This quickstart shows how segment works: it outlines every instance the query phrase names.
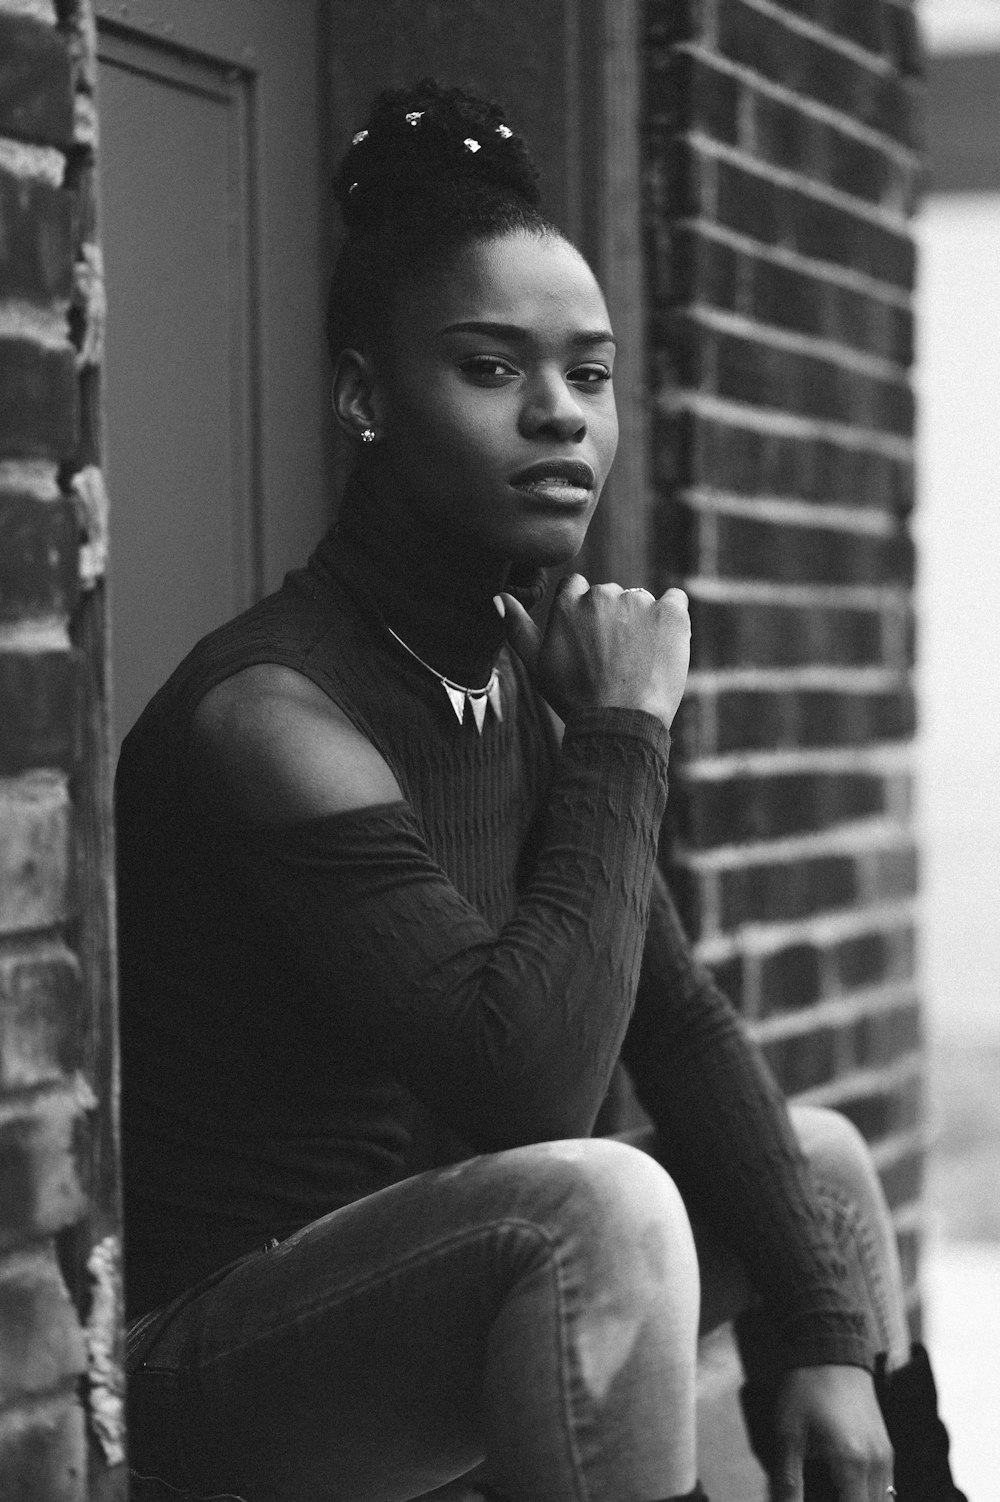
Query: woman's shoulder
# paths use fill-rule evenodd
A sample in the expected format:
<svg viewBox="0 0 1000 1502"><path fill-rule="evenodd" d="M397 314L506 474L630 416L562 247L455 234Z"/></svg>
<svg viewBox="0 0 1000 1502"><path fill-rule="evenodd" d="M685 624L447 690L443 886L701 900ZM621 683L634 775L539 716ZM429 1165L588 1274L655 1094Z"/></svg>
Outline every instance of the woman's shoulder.
<svg viewBox="0 0 1000 1502"><path fill-rule="evenodd" d="M258 824L283 825L401 800L399 784L383 757L330 696L308 677L283 663L261 662L243 668L210 688L199 701L192 716L189 744L190 767L209 794L218 798L235 817Z"/></svg>

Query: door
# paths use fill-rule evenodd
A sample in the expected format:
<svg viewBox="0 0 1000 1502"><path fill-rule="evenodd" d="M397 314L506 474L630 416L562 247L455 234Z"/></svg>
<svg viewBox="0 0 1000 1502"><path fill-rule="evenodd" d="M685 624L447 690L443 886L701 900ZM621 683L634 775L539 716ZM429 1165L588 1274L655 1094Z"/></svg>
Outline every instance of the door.
<svg viewBox="0 0 1000 1502"><path fill-rule="evenodd" d="M323 58L320 0L241 0L240 5L168 0L125 5L98 0L101 209L108 307L105 371L106 440L111 511L112 689L117 742L150 696L199 637L277 584L287 568L302 563L325 524L327 510L326 373L322 331L325 157L321 144Z"/></svg>

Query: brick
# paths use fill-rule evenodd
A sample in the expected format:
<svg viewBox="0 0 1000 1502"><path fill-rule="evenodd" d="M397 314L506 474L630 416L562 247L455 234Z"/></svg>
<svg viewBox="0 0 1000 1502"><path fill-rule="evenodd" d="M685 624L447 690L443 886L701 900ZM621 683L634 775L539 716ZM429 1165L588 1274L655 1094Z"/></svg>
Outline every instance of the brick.
<svg viewBox="0 0 1000 1502"><path fill-rule="evenodd" d="M69 301L72 288L73 260L73 199L68 192L41 181L18 177L0 169L0 221L5 229L0 241L0 283L5 297L22 299L35 304Z"/></svg>
<svg viewBox="0 0 1000 1502"><path fill-rule="evenodd" d="M67 146L73 141L73 91L69 52L61 33L31 18L0 12L0 134L42 145Z"/></svg>
<svg viewBox="0 0 1000 1502"><path fill-rule="evenodd" d="M924 81L926 76L925 60L915 6L909 5L895 5L891 1L880 6L885 35L883 54L903 77Z"/></svg>
<svg viewBox="0 0 1000 1502"><path fill-rule="evenodd" d="M63 349L45 348L26 338L0 339L0 431L4 457L33 457L66 459L72 456L77 440L77 387L74 350L68 345Z"/></svg>
<svg viewBox="0 0 1000 1502"><path fill-rule="evenodd" d="M698 530L711 523L717 575L725 577L756 579L784 583L804 583L876 585L892 582L912 585L914 575L914 549L911 537L902 530L888 536L857 534L840 529L795 526L724 514L709 518L700 512L695 523Z"/></svg>
<svg viewBox="0 0 1000 1502"><path fill-rule="evenodd" d="M789 862L755 863L720 873L720 924L725 931L743 923L787 921L811 916L822 911L851 905L857 897L858 881L856 863L851 856L824 856Z"/></svg>
<svg viewBox="0 0 1000 1502"><path fill-rule="evenodd" d="M737 145L739 130L739 114L742 91L740 81L732 75L712 66L706 59L686 53L675 53L669 66L651 72L646 101L648 127L667 133L697 130L720 142Z"/></svg>
<svg viewBox="0 0 1000 1502"><path fill-rule="evenodd" d="M701 705L690 695L684 711L696 721L690 727L698 753L709 755L741 750L840 747L911 739L915 729L915 697L912 687L904 684L898 691L852 693L812 689L795 690L737 690L718 693L711 711L704 714L705 724L698 718Z"/></svg>
<svg viewBox="0 0 1000 1502"><path fill-rule="evenodd" d="M914 399L908 382L879 378L829 359L791 351L758 339L698 326L681 311L653 321L654 338L658 341L661 369L666 356L670 361L669 382L729 400L863 428L908 435L913 431Z"/></svg>
<svg viewBox="0 0 1000 1502"><path fill-rule="evenodd" d="M901 380L881 379L825 358L798 353L748 337L714 331L703 342L700 364L704 374L698 388L731 400L854 426L909 436L913 432L914 398L909 384ZM714 379L703 378L711 371Z"/></svg>
<svg viewBox="0 0 1000 1502"><path fill-rule="evenodd" d="M646 169L651 175L651 187L655 190L648 205L657 221L665 217L674 218L696 217L706 213L711 218L712 191L710 177L714 164L711 160L706 161L689 141L668 136L665 140L653 142Z"/></svg>
<svg viewBox="0 0 1000 1502"><path fill-rule="evenodd" d="M16 1110L8 1108L0 1119L0 1203L5 1207L0 1232L0 1244L9 1245L51 1234L77 1221L86 1209L86 1198L79 1174L76 1149L80 1112L74 1101L61 1097L50 1097Z"/></svg>
<svg viewBox="0 0 1000 1502"><path fill-rule="evenodd" d="M923 1085L918 1076L901 1084L888 1089L838 1101L837 1109L856 1125L868 1141L872 1141L910 1130L919 1124L923 1115Z"/></svg>
<svg viewBox="0 0 1000 1502"><path fill-rule="evenodd" d="M717 49L721 54L792 91L825 104L882 133L920 150L922 143L919 90L907 80L869 68L862 63L743 4L741 0L718 0Z"/></svg>
<svg viewBox="0 0 1000 1502"><path fill-rule="evenodd" d="M645 23L645 49L651 71L657 72L673 65L674 57L671 46L678 41L699 39L704 36L710 24L712 0L657 0L652 0L646 8Z"/></svg>
<svg viewBox="0 0 1000 1502"><path fill-rule="evenodd" d="M696 226L678 225L671 230L667 258L672 262L667 277L658 278L658 264L654 261L653 301L661 307L694 303L736 313L751 320L847 346L906 367L913 363L913 313L893 303L847 288L818 274L810 274L744 251L702 233Z"/></svg>
<svg viewBox="0 0 1000 1502"><path fill-rule="evenodd" d="M884 813L886 798L884 779L869 773L809 773L762 776L737 776L724 781L685 785L674 806L685 843L695 850L772 839L825 829L839 823Z"/></svg>
<svg viewBox="0 0 1000 1502"><path fill-rule="evenodd" d="M70 804L64 783L54 775L34 774L0 784L0 934L48 927L65 919L70 913Z"/></svg>
<svg viewBox="0 0 1000 1502"><path fill-rule="evenodd" d="M673 67L654 76L647 103L651 128L667 133L691 130L742 151L753 158L898 214L909 215L914 210L922 173L915 160L904 160L806 113L794 104L779 100L713 65L706 58L680 53Z"/></svg>
<svg viewBox="0 0 1000 1502"><path fill-rule="evenodd" d="M714 981L718 988L733 1004L739 1010L744 1010L745 1000L744 975L744 963L741 956L734 956L727 960L716 964L711 967Z"/></svg>
<svg viewBox="0 0 1000 1502"><path fill-rule="evenodd" d="M826 1026L809 1032L769 1041L763 1045L764 1055L785 1093L791 1095L826 1084L837 1075L836 1031Z"/></svg>
<svg viewBox="0 0 1000 1502"><path fill-rule="evenodd" d="M0 495L0 620L8 621L40 616L68 614L75 604L78 588L79 525L74 505L70 500L41 501L29 495Z"/></svg>
<svg viewBox="0 0 1000 1502"><path fill-rule="evenodd" d="M701 669L728 667L787 667L819 663L848 666L880 665L883 657L881 615L876 609L839 609L817 606L812 608L744 602L732 603L692 599L691 604L692 632L692 666Z"/></svg>
<svg viewBox="0 0 1000 1502"><path fill-rule="evenodd" d="M8 1089L29 1088L67 1078L81 1063L81 1026L83 1014L79 965L74 955L62 946L47 946L36 950L0 956L0 1087Z"/></svg>
<svg viewBox="0 0 1000 1502"><path fill-rule="evenodd" d="M889 1065L902 1056L918 1049L924 1040L919 1002L913 1001L889 1011L874 1013L859 1020L852 1030L852 1046L850 1063L861 1068Z"/></svg>
<svg viewBox="0 0 1000 1502"><path fill-rule="evenodd" d="M69 1399L26 1414L15 1411L0 1415L0 1470L5 1498L12 1502L87 1502L87 1454L83 1411L76 1400Z"/></svg>
<svg viewBox="0 0 1000 1502"><path fill-rule="evenodd" d="M742 128L739 145L755 158L881 208L890 213L908 216L915 212L923 171L916 160L902 160L806 114L793 106L763 94L750 94L750 103L741 114Z"/></svg>
<svg viewBox="0 0 1000 1502"><path fill-rule="evenodd" d="M734 425L691 410L656 420L654 428L653 471L660 482L671 487L698 484L743 495L761 495L850 506L859 505L906 515L913 507L915 490L913 462L821 439L792 437Z"/></svg>
<svg viewBox="0 0 1000 1502"><path fill-rule="evenodd" d="M0 1405L5 1406L24 1396L42 1394L79 1375L86 1367L86 1354L78 1319L51 1248L44 1253L18 1257L0 1269Z"/></svg>
<svg viewBox="0 0 1000 1502"><path fill-rule="evenodd" d="M766 246L777 245L810 260L842 266L898 288L909 289L914 285L915 253L911 236L846 211L843 207L793 187L775 182L725 160L714 163L715 204L705 201L708 179L698 195L700 209L711 219ZM677 176L695 169L676 164Z"/></svg>
<svg viewBox="0 0 1000 1502"><path fill-rule="evenodd" d="M862 857L862 886L863 896L868 903L877 903L893 897L913 897L919 885L920 873L920 857L915 846L902 846L901 849L883 850L872 850Z"/></svg>
<svg viewBox="0 0 1000 1502"><path fill-rule="evenodd" d="M913 844L899 848L868 852L863 858L861 870L863 897L866 902L876 902L889 899L914 895L918 891L919 877L919 852Z"/></svg>
<svg viewBox="0 0 1000 1502"><path fill-rule="evenodd" d="M875 931L851 937L835 946L833 956L839 985L848 989L876 984L891 976L894 951L891 932Z"/></svg>
<svg viewBox="0 0 1000 1502"><path fill-rule="evenodd" d="M36 768L55 767L70 772L79 754L79 716L81 701L81 662L79 654L73 651L48 650L33 652L0 651L0 777L13 775Z"/></svg>
<svg viewBox="0 0 1000 1502"><path fill-rule="evenodd" d="M891 63L895 71L905 77L920 77L923 71L922 57L915 10L912 6L878 3L860 6L856 0L776 0L781 7L810 21L833 35L843 38Z"/></svg>
<svg viewBox="0 0 1000 1502"><path fill-rule="evenodd" d="M885 41L884 5L877 0L873 4L858 5L856 0L775 0L780 7L810 22L826 31L849 40L859 47L876 54L881 54Z"/></svg>
<svg viewBox="0 0 1000 1502"><path fill-rule="evenodd" d="M761 1015L766 1016L774 1013L800 1009L811 1005L818 999L821 989L821 953L814 945L802 942L762 956L760 962Z"/></svg>

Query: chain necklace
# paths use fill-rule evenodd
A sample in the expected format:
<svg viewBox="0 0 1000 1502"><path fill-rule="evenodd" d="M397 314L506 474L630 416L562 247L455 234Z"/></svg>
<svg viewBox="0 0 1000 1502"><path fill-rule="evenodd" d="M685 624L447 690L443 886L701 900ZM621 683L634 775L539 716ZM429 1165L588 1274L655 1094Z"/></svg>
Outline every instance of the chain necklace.
<svg viewBox="0 0 1000 1502"><path fill-rule="evenodd" d="M495 666L487 684L480 688L471 688L451 680L436 670L413 650L384 620L385 628L397 643L417 662L440 682L460 724L464 723L465 711L468 704L474 718L478 734L482 735L487 703L491 706L497 719L503 720L499 676Z"/></svg>

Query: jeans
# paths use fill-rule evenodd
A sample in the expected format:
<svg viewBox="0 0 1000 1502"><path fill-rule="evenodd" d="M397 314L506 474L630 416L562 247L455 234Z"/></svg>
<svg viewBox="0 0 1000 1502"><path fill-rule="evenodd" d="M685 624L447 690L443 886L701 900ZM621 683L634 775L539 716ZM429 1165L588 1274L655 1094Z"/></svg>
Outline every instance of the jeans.
<svg viewBox="0 0 1000 1502"><path fill-rule="evenodd" d="M275 1246L244 1258L133 1327L128 1340L130 1461L135 1474L161 1478L186 1496L237 1498L252 1502L383 1502L420 1497L487 1461L490 1482L512 1502L649 1502L690 1491L695 1481L695 1373L698 1332L745 1312L754 1301L743 1270L733 1255L693 1231L674 1183L655 1158L652 1131L598 1138L536 1144L421 1173L322 1218ZM828 1110L791 1109L824 1206L871 1324L874 1344L894 1366L907 1360L909 1343L892 1225L867 1148L852 1126ZM766 1329L759 1332L761 1363L766 1366Z"/></svg>

